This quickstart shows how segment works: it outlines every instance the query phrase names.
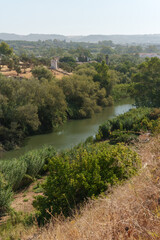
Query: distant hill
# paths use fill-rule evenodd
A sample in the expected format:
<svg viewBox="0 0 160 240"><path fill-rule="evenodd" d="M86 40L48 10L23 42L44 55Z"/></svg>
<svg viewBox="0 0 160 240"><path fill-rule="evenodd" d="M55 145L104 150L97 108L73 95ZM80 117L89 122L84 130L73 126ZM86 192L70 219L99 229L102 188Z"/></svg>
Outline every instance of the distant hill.
<svg viewBox="0 0 160 240"><path fill-rule="evenodd" d="M131 44L135 43L136 44L160 44L160 34L149 34L147 35L93 35L85 36L80 38L80 41L87 42L95 42L107 40L110 40L117 44L127 44L125 43Z"/></svg>
<svg viewBox="0 0 160 240"><path fill-rule="evenodd" d="M53 40L55 39L60 40L65 40L68 38L62 35L50 34L33 34L25 35L21 35L6 33L0 33L0 39L3 40L18 40L31 41L35 41L42 40L40 41L50 40L48 39Z"/></svg>
<svg viewBox="0 0 160 240"><path fill-rule="evenodd" d="M63 40L77 42L87 42L96 43L100 41L109 40L110 40L117 44L160 44L160 34L155 34L135 35L98 35L78 36L68 36L53 34L37 34L21 35L5 33L0 33L0 39L3 40L17 40L32 41L36 41L40 40L43 41L48 40L52 40L56 39L59 40Z"/></svg>

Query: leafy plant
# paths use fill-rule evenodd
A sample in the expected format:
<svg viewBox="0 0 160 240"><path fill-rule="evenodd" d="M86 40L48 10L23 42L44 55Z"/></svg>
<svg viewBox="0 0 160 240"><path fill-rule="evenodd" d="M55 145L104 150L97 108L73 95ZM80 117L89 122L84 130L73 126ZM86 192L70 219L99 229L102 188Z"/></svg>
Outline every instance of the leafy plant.
<svg viewBox="0 0 160 240"><path fill-rule="evenodd" d="M151 131L153 130L153 126L156 125L156 121L155 123L152 118L156 117L152 115L153 110L149 108L140 108L136 109L132 109L128 112L121 115L113 119L109 120L105 123L99 126L99 128L98 133L96 137L97 141L109 139L112 143L121 142L129 142L136 138L137 135L142 131Z"/></svg>
<svg viewBox="0 0 160 240"><path fill-rule="evenodd" d="M48 167L50 173L45 184L43 186L44 192L44 196L38 196L34 204L35 208L40 212L39 218L43 223L44 218L49 219L51 214L56 215L62 212L65 216L69 215L74 207L82 202L87 198L97 196L108 188L109 185L113 185L125 180L135 174L140 165L140 161L136 153L123 145L112 146L105 142L94 144L83 145L73 149L70 151L61 153L61 154L54 157L50 160Z"/></svg>

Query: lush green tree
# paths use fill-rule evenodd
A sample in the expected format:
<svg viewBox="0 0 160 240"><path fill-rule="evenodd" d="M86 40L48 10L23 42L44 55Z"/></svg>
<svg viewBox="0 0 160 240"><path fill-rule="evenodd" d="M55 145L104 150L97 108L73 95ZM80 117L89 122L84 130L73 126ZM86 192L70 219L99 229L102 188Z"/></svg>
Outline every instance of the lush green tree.
<svg viewBox="0 0 160 240"><path fill-rule="evenodd" d="M60 58L59 61L62 62L70 63L71 62L75 63L76 62L74 58L70 56L67 56Z"/></svg>
<svg viewBox="0 0 160 240"><path fill-rule="evenodd" d="M7 78L0 75L0 136L0 142L6 149L10 149L16 145L19 145L21 141L24 136L39 132L47 131L51 131L51 130L64 122L66 118L66 104L65 97L62 90L58 87L55 81L48 82L48 80L39 81L35 79L23 79Z"/></svg>
<svg viewBox="0 0 160 240"><path fill-rule="evenodd" d="M76 67L77 66L76 62L74 58L70 56L65 56L61 58L60 57L59 63L59 67L68 72L72 72Z"/></svg>
<svg viewBox="0 0 160 240"><path fill-rule="evenodd" d="M7 56L12 54L13 53L13 49L9 47L9 45L7 43L3 42L1 42L0 47L0 55L7 55Z"/></svg>
<svg viewBox="0 0 160 240"><path fill-rule="evenodd" d="M41 81L43 79L48 79L46 80L50 81L54 78L52 72L48 69L47 68L42 66L37 66L39 67L35 67L32 71L33 76L36 78Z"/></svg>
<svg viewBox="0 0 160 240"><path fill-rule="evenodd" d="M96 112L102 111L101 110L101 106L105 106L106 104L106 98L105 100L106 93L105 89L101 90L97 81L97 83L93 82L92 77L89 77L85 75L77 75L75 74L70 77L66 77L62 79L59 83L59 86L62 88L65 95L68 106L68 110L67 110L69 118L77 119L82 118L90 117Z"/></svg>
<svg viewBox="0 0 160 240"><path fill-rule="evenodd" d="M109 72L109 68L105 62L103 60L103 62L96 65L96 69L97 73L94 77L95 78L93 78L95 82L99 82L102 89L104 87L106 89L107 93L108 96L110 93L108 88L109 82L109 77L110 79Z"/></svg>
<svg viewBox="0 0 160 240"><path fill-rule="evenodd" d="M137 74L135 74L133 79L135 83L134 87L135 91L135 95L136 105L139 106L156 107L160 107L160 59L156 58L150 58L152 59L147 59L146 61L139 65L138 70L139 70Z"/></svg>
<svg viewBox="0 0 160 240"><path fill-rule="evenodd" d="M101 49L100 53L102 54L106 54L104 55L109 54L113 54L114 52L114 50L110 47L105 46Z"/></svg>
<svg viewBox="0 0 160 240"><path fill-rule="evenodd" d="M102 63L100 62L105 61L105 54L101 53L98 53L96 59L96 61Z"/></svg>
<svg viewBox="0 0 160 240"><path fill-rule="evenodd" d="M66 115L67 107L64 94L63 93L62 89L61 89L53 82L50 83L46 82L42 82L39 89L39 94L38 98L34 100L39 102L37 103L38 109L38 114L40 122L41 122L40 131L50 131L63 123L66 119Z"/></svg>
<svg viewBox="0 0 160 240"><path fill-rule="evenodd" d="M75 70L75 73L79 75L85 75L89 77L94 77L97 73L95 69L92 65L88 63L83 63L85 64L79 65L77 66Z"/></svg>

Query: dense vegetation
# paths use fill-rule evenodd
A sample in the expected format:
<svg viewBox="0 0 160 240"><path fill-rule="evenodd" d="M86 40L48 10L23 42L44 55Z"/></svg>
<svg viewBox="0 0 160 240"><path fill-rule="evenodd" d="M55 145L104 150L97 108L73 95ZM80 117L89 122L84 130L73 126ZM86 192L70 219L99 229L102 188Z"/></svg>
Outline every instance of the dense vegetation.
<svg viewBox="0 0 160 240"><path fill-rule="evenodd" d="M49 158L53 157L56 153L53 147L49 146L50 147L43 147L43 148L39 150L35 150L28 152L24 155L18 158L15 158L10 160L6 160L0 161L0 216L9 209L9 206L12 199L13 193L13 191L15 191L21 188L23 188L30 184L32 182L33 182L35 177L39 174L45 173L44 172L43 168L45 164L47 164Z"/></svg>
<svg viewBox="0 0 160 240"><path fill-rule="evenodd" d="M31 79L7 78L1 75L0 76L0 131L0 141L3 147L8 150L14 146L19 145L22 140L25 136L43 132L50 131L64 122L67 118L72 119L91 117L96 112L101 111L103 107L112 104L112 100L107 93L106 95L107 87L103 88L98 81L94 81L93 76L88 74L91 72L96 72L96 70L87 68L84 66L82 69L78 68L76 72L71 77L66 77L60 81L57 81L53 76L49 70L43 67L37 67L33 69L33 76L36 77ZM83 76L80 70L84 70ZM85 73L85 68L88 72L89 73Z"/></svg>
<svg viewBox="0 0 160 240"><path fill-rule="evenodd" d="M136 153L128 147L120 143L129 142L133 139L132 135L138 135L143 131L149 131L152 133L160 131L160 109L141 108L137 109L133 109L126 113L106 122L105 124L101 125L97 134L96 139L92 137L88 138L85 143L81 144L70 150L59 153L56 153L53 147L45 147L42 149L29 152L17 159L6 160L0 161L0 194L1 198L0 205L0 215L9 210L10 203L12 199L13 192L31 183L37 175L42 174L46 171L50 171L43 188L44 197L39 196L34 203L34 205L38 211L37 214L40 223L54 215L58 214L62 212L66 216L72 213L74 207L91 197L95 197L107 190L110 185L118 184L129 178L136 173L140 165L140 161Z"/></svg>
<svg viewBox="0 0 160 240"><path fill-rule="evenodd" d="M140 166L140 161L136 153L123 145L112 146L107 143L90 144L86 146L83 145L63 153L52 158L49 163L49 176L46 182L43 186L44 190L44 196L38 196L36 202L35 200L34 205L40 212L39 218L42 220L50 218L53 215L62 213L66 216L71 213L73 208L82 202L87 198L97 196L101 193L107 190L108 186L116 184L127 179L136 173L137 170Z"/></svg>
<svg viewBox="0 0 160 240"><path fill-rule="evenodd" d="M156 58L150 58L152 59L148 59L144 62L138 66L138 70L137 74L135 74L133 80L134 78L135 86L134 84L135 94L136 105L138 106L151 107L160 107L160 63L160 59Z"/></svg>
<svg viewBox="0 0 160 240"><path fill-rule="evenodd" d="M136 106L141 108L134 109L101 125L95 139L91 137L83 144L78 146L71 150L56 154L52 147L48 147L27 153L18 159L0 161L0 215L8 210L14 192L32 182L36 176L48 170L49 174L43 188L44 196L38 197L34 204L38 212L38 217L41 222L53 215L63 212L65 216L69 215L75 207L90 197L96 197L107 190L109 186L122 182L135 174L140 166L140 161L134 151L120 143L132 143L142 131L147 131L151 133L158 132L160 128L160 109L152 109L147 107L160 107L159 93L160 89L160 62L159 58L146 59L143 63L136 53L142 50L139 46L118 46L109 41L100 42L96 44L81 44L55 41L41 42L37 43L12 42L12 46L16 50L17 56L8 45L2 42L0 48L1 65L7 65L10 70L15 69L18 74L29 66L32 70L33 77L29 79L0 76L0 149L9 150L16 146L20 145L25 136L51 131L68 119L79 119L91 117L95 113L112 104L121 98L130 96L135 97ZM61 67L72 74L60 80L56 79L48 68L51 56L59 54ZM149 46L147 51L153 52L154 47ZM20 51L19 47L24 45L25 51ZM109 64L105 63L107 54L109 57ZM81 62L80 66L76 63L76 58ZM33 49L27 50L28 43ZM42 55L37 58L33 53ZM85 63L89 59L96 60ZM19 66L22 60L22 67Z"/></svg>
<svg viewBox="0 0 160 240"><path fill-rule="evenodd" d="M98 49L102 47L96 58L99 62L94 61L89 63L85 63L81 65L77 65L74 57L78 57L82 62L89 58L94 58L91 53L91 50L85 45L80 46L73 43L74 47L72 50L67 48L68 54L60 54L60 65L65 69L74 73L64 78L60 81L55 78L52 73L47 67L51 59L47 56L41 58L29 55L27 52L22 52L19 56L15 55L12 48L7 44L3 42L0 45L1 65L7 65L9 69L15 69L18 74L29 66L32 68L33 79L8 78L0 75L0 139L1 149L9 150L17 146L19 146L25 136L31 135L44 132L51 131L68 119L78 119L91 117L95 113L100 111L106 106L112 105L113 102L125 97L135 97L136 102L136 106L140 106L159 107L159 77L160 61L158 58L148 59L144 62L138 65L141 61L138 55L116 55L116 48L112 42L102 42L97 45ZM109 67L104 60L107 53L109 56ZM59 42L54 41L55 47L59 47ZM72 43L61 43L63 50L63 45ZM20 59L22 62L22 68L19 64ZM52 45L52 41L47 43ZM43 43L33 43L38 45ZM154 49L150 47L150 52Z"/></svg>
<svg viewBox="0 0 160 240"><path fill-rule="evenodd" d="M159 51L159 46L151 45L145 44L147 45L126 45L114 44L112 41L108 40L100 41L97 43L90 43L89 41L85 42L70 42L58 40L54 39L56 40L34 41L5 41L13 48L17 55L24 53L31 55L46 57L60 56L62 57L67 54L71 55L72 56L81 56L83 55L79 54L81 49L91 52L91 54L95 57L99 56L99 54L135 54L141 52L145 52L150 53ZM90 56L89 54L88 57Z"/></svg>
<svg viewBox="0 0 160 240"><path fill-rule="evenodd" d="M133 109L128 112L121 115L113 119L109 120L105 123L100 126L99 129L98 133L95 138L99 141L100 140L109 140L110 142L111 143L124 142L128 143L135 139L144 131L154 132L158 131L159 126L160 122L160 110L158 109L144 108L136 108L138 109Z"/></svg>
<svg viewBox="0 0 160 240"><path fill-rule="evenodd" d="M110 69L103 60L102 63L87 63L77 66L73 58L69 57L62 57L60 61L67 64L74 63L74 71L72 75L65 77L60 81L55 78L50 70L41 65L37 66L37 62L32 69L33 78L29 79L14 78L10 78L0 75L0 139L1 149L9 150L20 145L25 136L31 135L44 132L51 131L68 119L78 119L91 117L94 113L99 112L106 106L112 105L114 100L111 95L116 99L121 98L123 95L118 95L117 90L114 90L114 87L120 92L123 87L121 81L120 72L118 73L114 68ZM0 45L1 63L2 65L7 64L9 68L10 61L13 61L13 68L17 67L21 69L19 65L19 58L13 53L13 49L8 46L7 44L2 42ZM33 63L33 59L23 54L20 59L23 60L23 68ZM81 58L90 54L86 49L78 48L78 52ZM128 96L127 91L123 97ZM125 83L127 88L130 86ZM118 83L119 88L116 88ZM20 72L16 70L18 74Z"/></svg>
<svg viewBox="0 0 160 240"><path fill-rule="evenodd" d="M49 173L47 180L43 186L43 190L44 196L38 196L34 204L39 212L39 222L43 221L49 218L53 215L59 214L62 212L66 216L72 213L72 209L88 198L95 197L106 191L108 187L121 182L129 178L134 175L140 166L140 161L136 153L129 148L123 145L124 142L127 143L134 139L131 135L140 135L141 131L145 132L156 133L160 130L160 113L159 109L142 108L138 109L133 109L126 113L108 121L99 128L96 141L92 138L87 139L85 143L68 151L63 152L57 155L50 160L48 165ZM101 142L96 143L97 140ZM103 141L107 139L108 141Z"/></svg>
<svg viewBox="0 0 160 240"><path fill-rule="evenodd" d="M64 94L62 90L57 85L54 80L50 82L46 79L40 80L32 79L28 80L24 79L23 80L12 78L7 78L0 75L0 115L0 141L2 145L6 149L11 149L14 145L19 145L22 140L24 136L32 134L38 132L46 131L50 130L65 121L66 114L65 112L67 107Z"/></svg>

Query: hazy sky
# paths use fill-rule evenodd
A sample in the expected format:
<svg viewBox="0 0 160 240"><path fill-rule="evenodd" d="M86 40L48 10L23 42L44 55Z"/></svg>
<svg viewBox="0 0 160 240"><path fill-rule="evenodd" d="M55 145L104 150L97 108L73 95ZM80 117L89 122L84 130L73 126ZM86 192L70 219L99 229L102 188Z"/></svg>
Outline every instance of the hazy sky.
<svg viewBox="0 0 160 240"><path fill-rule="evenodd" d="M0 32L15 33L19 34L40 33L60 34L69 35L107 34L139 34L160 33L160 0L56 0L0 0Z"/></svg>

